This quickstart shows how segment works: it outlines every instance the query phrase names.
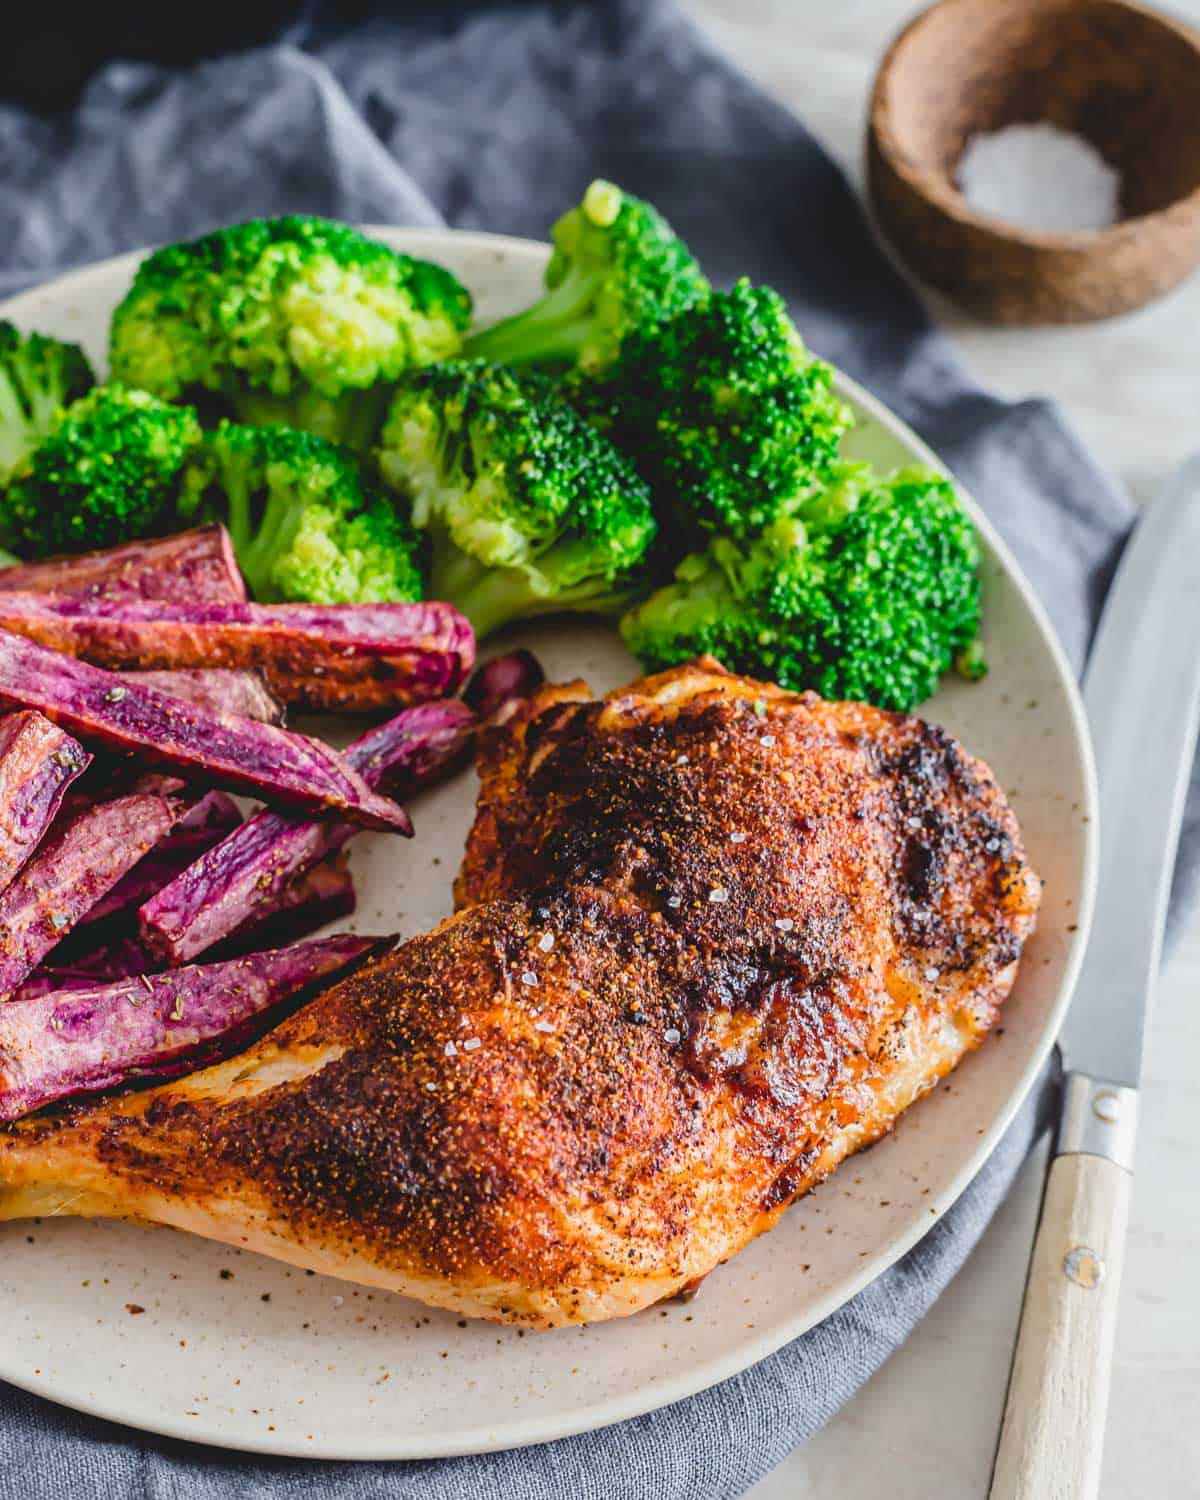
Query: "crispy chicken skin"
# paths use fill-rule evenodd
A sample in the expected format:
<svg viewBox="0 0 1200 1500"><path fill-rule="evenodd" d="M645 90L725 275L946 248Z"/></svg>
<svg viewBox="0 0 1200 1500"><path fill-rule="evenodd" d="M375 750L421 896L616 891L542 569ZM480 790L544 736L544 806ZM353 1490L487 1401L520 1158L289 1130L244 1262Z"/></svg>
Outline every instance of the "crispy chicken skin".
<svg viewBox="0 0 1200 1500"><path fill-rule="evenodd" d="M0 1135L0 1218L54 1212L120 1215L166 1223L469 1314L541 1328L623 1315L677 1292L772 1226L788 1204L884 1131L985 1035L1009 989L1040 898L1013 816L989 771L940 730L913 718L763 687L701 660L593 701L583 685L546 690L482 746L480 807L457 888L459 913L313 1001L239 1058L175 1083L18 1126Z"/></svg>

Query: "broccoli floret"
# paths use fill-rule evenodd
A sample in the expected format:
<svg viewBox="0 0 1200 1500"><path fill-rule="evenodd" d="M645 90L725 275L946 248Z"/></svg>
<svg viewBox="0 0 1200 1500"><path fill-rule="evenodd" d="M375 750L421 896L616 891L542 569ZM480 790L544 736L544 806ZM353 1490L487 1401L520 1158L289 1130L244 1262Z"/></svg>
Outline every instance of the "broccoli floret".
<svg viewBox="0 0 1200 1500"><path fill-rule="evenodd" d="M691 545L702 545L705 532L738 538L752 535L776 517L787 514L818 489L837 456L840 439L852 420L850 409L833 393L830 367L809 355L778 293L743 280L661 326L633 334L623 345L619 359L600 382L573 381L568 393L577 406L637 459L661 502L672 507L677 525Z"/></svg>
<svg viewBox="0 0 1200 1500"><path fill-rule="evenodd" d="M154 534L172 525L174 500L183 465L202 435L199 421L191 408L172 405L144 392L116 386L99 386L66 408L0 496L0 535L20 554L34 557L99 548Z"/></svg>
<svg viewBox="0 0 1200 1500"><path fill-rule="evenodd" d="M511 620L557 612L617 613L633 599L638 570L656 532L648 489L624 456L541 381L477 361L457 361L412 372L400 382L385 425L379 458L382 475L411 505L413 523L431 536L429 596L451 601L467 615L479 637Z"/></svg>
<svg viewBox="0 0 1200 1500"><path fill-rule="evenodd" d="M545 273L546 294L529 308L469 337L464 353L498 363L572 366L595 374L615 360L622 339L631 332L669 318L707 296L709 285L695 260L662 216L650 205L600 179L589 186L580 205L568 211L552 228L553 251Z"/></svg>
<svg viewBox="0 0 1200 1500"><path fill-rule="evenodd" d="M759 536L740 544L723 537L679 563L675 580L625 616L620 626L627 645L652 670L710 653L734 670L777 682L790 689L814 689L827 698L862 700L905 712L929 696L960 654L971 675L980 674L981 663L976 645L980 610L979 551L974 532L947 479L915 467L879 480L854 466L839 475L831 493L814 498L809 526L804 511L772 521Z"/></svg>
<svg viewBox="0 0 1200 1500"><path fill-rule="evenodd" d="M0 321L0 484L6 483L55 425L63 409L85 394L94 384L94 374L81 348L34 333L24 335L9 321Z"/></svg>
<svg viewBox="0 0 1200 1500"><path fill-rule="evenodd" d="M335 603L398 602L421 599L420 540L389 495L365 480L354 454L317 436L280 427L257 428L223 421L202 443L184 475L179 504L181 518L223 520L228 525L238 560L252 593L260 600Z"/></svg>
<svg viewBox="0 0 1200 1500"><path fill-rule="evenodd" d="M366 450L377 437L392 381L405 369L455 354L471 317L471 296L448 270L395 252L345 225L312 217L292 216L242 224L160 250L142 263L129 293L113 315L109 363L115 377L170 399L197 399L199 391L214 393L228 412L246 423L288 425Z"/></svg>

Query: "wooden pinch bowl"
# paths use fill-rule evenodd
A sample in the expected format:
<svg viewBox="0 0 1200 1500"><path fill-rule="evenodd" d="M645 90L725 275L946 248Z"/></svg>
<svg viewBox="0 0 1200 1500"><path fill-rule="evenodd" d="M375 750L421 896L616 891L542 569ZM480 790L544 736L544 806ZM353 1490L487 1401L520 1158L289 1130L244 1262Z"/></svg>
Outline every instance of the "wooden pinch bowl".
<svg viewBox="0 0 1200 1500"><path fill-rule="evenodd" d="M1065 323L1089 321L1131 310L1172 289L1200 263L1200 38L1184 25L1122 0L941 0L916 18L891 45L875 81L868 129L867 170L872 207L880 229L917 276L985 320L1004 323ZM955 184L956 167L970 138L1014 124L1045 121L1086 138L1121 175L1120 221L1101 230L1031 232L972 210Z"/></svg>

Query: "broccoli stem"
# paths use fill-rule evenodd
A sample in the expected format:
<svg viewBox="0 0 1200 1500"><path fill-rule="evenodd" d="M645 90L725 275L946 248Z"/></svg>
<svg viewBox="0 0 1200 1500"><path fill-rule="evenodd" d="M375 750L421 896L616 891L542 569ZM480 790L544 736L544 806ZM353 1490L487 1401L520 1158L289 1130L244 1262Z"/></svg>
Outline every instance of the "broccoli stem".
<svg viewBox="0 0 1200 1500"><path fill-rule="evenodd" d="M482 639L511 622L551 614L578 612L609 615L623 612L638 596L639 591L631 586L613 588L600 579L590 579L571 588L558 589L548 580L539 590L529 572L520 568L490 567L458 548L440 526L434 529L427 598L453 603L469 620L477 639ZM541 561L553 572L553 549Z"/></svg>
<svg viewBox="0 0 1200 1500"><path fill-rule="evenodd" d="M463 346L463 357L484 359L497 364L518 364L549 361L574 362L584 348L593 331L596 278L594 273L571 267L562 281L531 307L469 336Z"/></svg>
<svg viewBox="0 0 1200 1500"><path fill-rule="evenodd" d="M28 371L21 379L21 370L0 369L0 477L7 478L27 459L40 440L49 433L67 398L61 382L42 383Z"/></svg>
<svg viewBox="0 0 1200 1500"><path fill-rule="evenodd" d="M251 508L249 476L239 467L231 467L220 478L225 492L227 509L224 518L241 567L244 573L247 567L246 556L253 540L254 530Z"/></svg>
<svg viewBox="0 0 1200 1500"><path fill-rule="evenodd" d="M369 388L347 390L333 398L311 390L292 396L277 396L260 389L243 385L228 398L240 422L254 426L287 426L316 435L363 453L368 452L378 440L395 387L394 383L382 382Z"/></svg>
<svg viewBox="0 0 1200 1500"><path fill-rule="evenodd" d="M269 592L271 563L276 554L277 540L284 527L290 506L284 497L270 489L261 516L256 514L255 495L262 480L241 455L228 459L209 480L223 495L223 506L218 499L214 513L224 520L231 537L239 566L254 598L265 601Z"/></svg>
<svg viewBox="0 0 1200 1500"><path fill-rule="evenodd" d="M468 617L478 640L491 633L525 611L530 593L528 578L516 569L488 567L456 546L442 526L434 526L431 537L432 551L427 591L428 597L453 603Z"/></svg>
<svg viewBox="0 0 1200 1500"><path fill-rule="evenodd" d="M304 502L270 487L260 523L251 538L239 546L233 531L238 561L255 600L269 602L282 598L274 582L274 564L292 546L303 516ZM248 516L248 501L244 492L238 497L238 508ZM231 496L231 517L233 512L233 496Z"/></svg>
<svg viewBox="0 0 1200 1500"><path fill-rule="evenodd" d="M0 476L8 476L26 456L28 448L28 432L31 425L30 420L7 371L0 370Z"/></svg>

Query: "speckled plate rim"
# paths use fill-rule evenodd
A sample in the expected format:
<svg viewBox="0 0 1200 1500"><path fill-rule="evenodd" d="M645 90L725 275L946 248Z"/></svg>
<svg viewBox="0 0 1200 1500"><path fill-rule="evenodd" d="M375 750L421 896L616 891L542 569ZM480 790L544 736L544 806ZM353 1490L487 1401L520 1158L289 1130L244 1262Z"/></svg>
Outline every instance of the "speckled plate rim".
<svg viewBox="0 0 1200 1500"><path fill-rule="evenodd" d="M812 1299L801 1316L782 1319L755 1340L742 1342L730 1354L681 1371L677 1378L629 1390L566 1415L504 1420L435 1440L392 1434L347 1446L332 1434L302 1446L284 1436L225 1437L163 1414L148 1415L121 1400L119 1391L84 1403L65 1394L57 1382L9 1365L0 1334L0 1379L40 1397L105 1420L191 1443L271 1456L352 1461L390 1461L450 1457L536 1445L612 1425L672 1405L741 1373L830 1316L899 1260L922 1239L934 1224L915 1213L907 1230L894 1235L824 1296ZM1073 673L1045 611L1009 548L961 483L958 489L988 548L1032 619L1063 695L1068 729L1079 768L1081 801L1085 809L1081 874L1075 898L1076 929L1063 963L1055 1000L1048 1008L1017 1082L981 1133L959 1170L938 1192L943 1214L970 1184L1013 1119L1045 1063L1069 1007L1090 929L1100 853L1095 767L1085 713ZM370 225L367 231L401 249L437 258L437 245L452 237L464 251L493 249L509 256L544 262L549 246L525 239L483 232ZM23 302L53 289L56 297L87 302L91 285L128 266L130 271L146 251L134 251L82 267L0 303L0 316L21 320ZM839 371L835 381L838 391L901 444L916 461L949 472L928 446L870 392Z"/></svg>

